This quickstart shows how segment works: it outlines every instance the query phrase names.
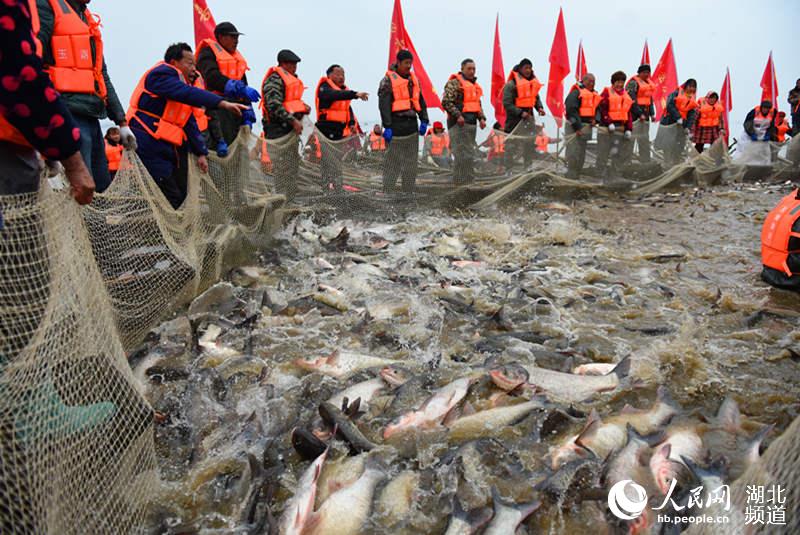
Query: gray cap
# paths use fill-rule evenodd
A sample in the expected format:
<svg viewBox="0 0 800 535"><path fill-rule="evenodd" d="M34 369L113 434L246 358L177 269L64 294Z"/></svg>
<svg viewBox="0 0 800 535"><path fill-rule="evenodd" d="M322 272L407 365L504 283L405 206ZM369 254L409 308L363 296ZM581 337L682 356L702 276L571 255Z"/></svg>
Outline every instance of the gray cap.
<svg viewBox="0 0 800 535"><path fill-rule="evenodd" d="M282 63L286 62L291 63L297 63L301 61L300 57L290 50L283 49L279 52L277 58L278 63Z"/></svg>

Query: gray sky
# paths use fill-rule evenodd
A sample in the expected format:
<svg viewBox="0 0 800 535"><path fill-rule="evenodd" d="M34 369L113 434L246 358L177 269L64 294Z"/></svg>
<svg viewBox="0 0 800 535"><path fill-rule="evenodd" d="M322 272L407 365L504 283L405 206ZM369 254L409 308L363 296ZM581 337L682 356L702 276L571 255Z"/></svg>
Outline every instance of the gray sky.
<svg viewBox="0 0 800 535"><path fill-rule="evenodd" d="M700 93L720 90L727 65L731 69L734 108L731 121L738 124L758 102L761 94L759 84L769 53L772 49L779 82L780 105L785 110L787 93L800 75L800 61L795 33L800 16L800 0L726 1L696 0L682 3L666 0L611 1L575 0L560 2L523 0L441 0L435 1L403 0L406 26L439 93L464 57L474 57L485 93L489 93L495 15L498 11L506 72L523 57L531 57L537 76L545 82L550 68L547 62L559 9L563 5L571 64L574 68L579 39L583 40L589 70L597 75L599 87L607 86L611 73L619 68L632 75L640 60L644 39L648 39L654 69L669 37L673 38L679 79L697 78ZM329 3L318 0L297 0L290 2L254 0L207 0L217 22L231 20L244 35L239 46L251 66L247 79L256 88L281 48L290 48L303 58L298 71L308 89L305 100L313 105L313 88L331 62L345 66L349 87L370 92L370 102L353 104L362 123L374 123L378 117L375 92L386 67L390 19L394 0L339 0ZM90 8L102 17L106 59L116 88L125 106L140 75L162 57L168 43L184 40L194 45L192 0L144 0L128 1L92 0ZM491 120L494 114L486 97L483 102ZM443 119L443 113L434 110L432 120Z"/></svg>

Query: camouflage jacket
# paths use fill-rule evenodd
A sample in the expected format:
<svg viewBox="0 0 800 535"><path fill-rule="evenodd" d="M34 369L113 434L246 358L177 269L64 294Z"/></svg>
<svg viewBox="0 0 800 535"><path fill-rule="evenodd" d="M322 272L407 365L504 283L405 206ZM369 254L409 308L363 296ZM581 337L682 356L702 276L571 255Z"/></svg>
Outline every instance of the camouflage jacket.
<svg viewBox="0 0 800 535"><path fill-rule="evenodd" d="M444 89L442 101L442 105L445 110L452 119L457 119L461 116L464 102L464 95L459 80L454 78L448 81ZM486 120L481 104L481 112L477 116L477 120Z"/></svg>
<svg viewBox="0 0 800 535"><path fill-rule="evenodd" d="M285 94L285 85L281 77L278 73L274 73L266 79L262 88L262 93L265 107L269 117L269 122L275 124L288 125L294 120L301 120L303 114L290 114L284 106Z"/></svg>
<svg viewBox="0 0 800 535"><path fill-rule="evenodd" d="M633 100L633 104L631 110L634 120L640 119L640 115L645 115L652 119L655 115L655 105L651 102L650 106L646 109L639 105L637 101L639 85L633 78L626 85L626 91Z"/></svg>

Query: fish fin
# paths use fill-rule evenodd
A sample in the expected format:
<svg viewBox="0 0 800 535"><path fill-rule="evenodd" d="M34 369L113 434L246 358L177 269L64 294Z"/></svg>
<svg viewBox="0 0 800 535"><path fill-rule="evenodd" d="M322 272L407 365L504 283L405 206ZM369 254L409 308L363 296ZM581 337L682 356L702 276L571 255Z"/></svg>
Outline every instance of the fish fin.
<svg viewBox="0 0 800 535"><path fill-rule="evenodd" d="M594 434L602 423L598 413L594 409L588 419L584 428L575 440L575 444L585 449L591 450L583 443Z"/></svg>
<svg viewBox="0 0 800 535"><path fill-rule="evenodd" d="M453 407L445 416L442 422L442 425L449 427L459 418L464 415L462 410L461 412L458 407Z"/></svg>
<svg viewBox="0 0 800 535"><path fill-rule="evenodd" d="M668 443L663 446L656 452L664 457L664 459L669 460L671 454L672 446L672 445Z"/></svg>
<svg viewBox="0 0 800 535"><path fill-rule="evenodd" d="M738 405L732 397L727 396L720 406L716 415L715 423L727 431L735 434L740 430L741 424L741 416Z"/></svg>
<svg viewBox="0 0 800 535"><path fill-rule="evenodd" d="M614 374L621 380L628 376L630 374L631 366L631 357L627 356L616 365L616 367L608 374Z"/></svg>
<svg viewBox="0 0 800 535"><path fill-rule="evenodd" d="M687 467L694 479L701 483L705 479L715 475L725 476L727 471L727 466L723 456L711 462L707 469L700 466L691 459L682 455L680 457L682 463Z"/></svg>
<svg viewBox="0 0 800 535"><path fill-rule="evenodd" d="M263 465L252 453L248 453L247 456L249 468L250 469L251 479L253 481L260 479L263 474Z"/></svg>
<svg viewBox="0 0 800 535"><path fill-rule="evenodd" d="M643 442L647 443L647 439L641 434L637 431L631 423L626 423L626 433L628 442L635 441Z"/></svg>
<svg viewBox="0 0 800 535"><path fill-rule="evenodd" d="M339 359L340 355L340 351L338 350L334 350L333 352L329 354L327 358L325 360L327 364L331 364L332 365L337 363Z"/></svg>
<svg viewBox="0 0 800 535"><path fill-rule="evenodd" d="M756 462L760 457L760 447L763 441L770 432L774 429L774 425L768 425L763 428L754 435L748 442L747 457L750 462Z"/></svg>
<svg viewBox="0 0 800 535"><path fill-rule="evenodd" d="M475 414L477 412L475 408L471 402L467 401L464 405L462 409L461 414L463 416L467 416Z"/></svg>

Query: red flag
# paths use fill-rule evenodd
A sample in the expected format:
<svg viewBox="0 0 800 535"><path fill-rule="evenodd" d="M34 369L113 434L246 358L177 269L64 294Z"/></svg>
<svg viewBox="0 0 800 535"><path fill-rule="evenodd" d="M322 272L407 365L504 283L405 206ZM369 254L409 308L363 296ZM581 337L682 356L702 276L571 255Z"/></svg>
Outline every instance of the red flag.
<svg viewBox="0 0 800 535"><path fill-rule="evenodd" d="M584 51L581 40L579 44L579 47L576 65L576 73L575 71L576 80L581 81L583 77L587 74L587 68L585 56Z"/></svg>
<svg viewBox="0 0 800 535"><path fill-rule="evenodd" d="M389 58L388 65L391 67L396 61L396 56L399 51L404 49L410 51L414 57L414 65L413 70L419 81L421 91L428 108L441 108L441 101L426 71L409 35L405 26L400 0L395 0L391 24L389 54Z"/></svg>
<svg viewBox="0 0 800 535"><path fill-rule="evenodd" d="M568 53L565 28L562 9L560 11L555 34L549 58L550 66L550 70L548 79L546 103L554 118L558 126L561 127L564 113L564 101L563 80L569 75L571 68Z"/></svg>
<svg viewBox="0 0 800 535"><path fill-rule="evenodd" d="M497 15L494 42L491 84L491 103L494 107L496 120L501 126L505 126L506 115L502 101L503 90L506 80L499 33L499 14Z"/></svg>
<svg viewBox="0 0 800 535"><path fill-rule="evenodd" d="M194 26L196 48L203 39L214 38L214 31L216 24L213 16L207 5L206 0L193 0Z"/></svg>
<svg viewBox="0 0 800 535"><path fill-rule="evenodd" d="M650 65L651 61L649 48L647 40L646 39L644 46L641 60L640 65L644 65L645 64Z"/></svg>
<svg viewBox="0 0 800 535"><path fill-rule="evenodd" d="M777 112L778 106L777 99L778 95L777 78L772 56L772 52L771 51L761 81L762 94L761 101L770 100L773 105L773 107Z"/></svg>
<svg viewBox="0 0 800 535"><path fill-rule="evenodd" d="M729 119L729 114L732 109L732 98L731 83L729 69L726 69L726 75L720 93L720 102L723 107L723 117L726 143L728 142L730 134Z"/></svg>
<svg viewBox="0 0 800 535"><path fill-rule="evenodd" d="M652 79L655 86L653 98L655 103L656 111L656 120L659 121L666 107L667 97L679 87L678 80L677 71L673 49L672 39L670 39L660 59L658 64L653 72Z"/></svg>

